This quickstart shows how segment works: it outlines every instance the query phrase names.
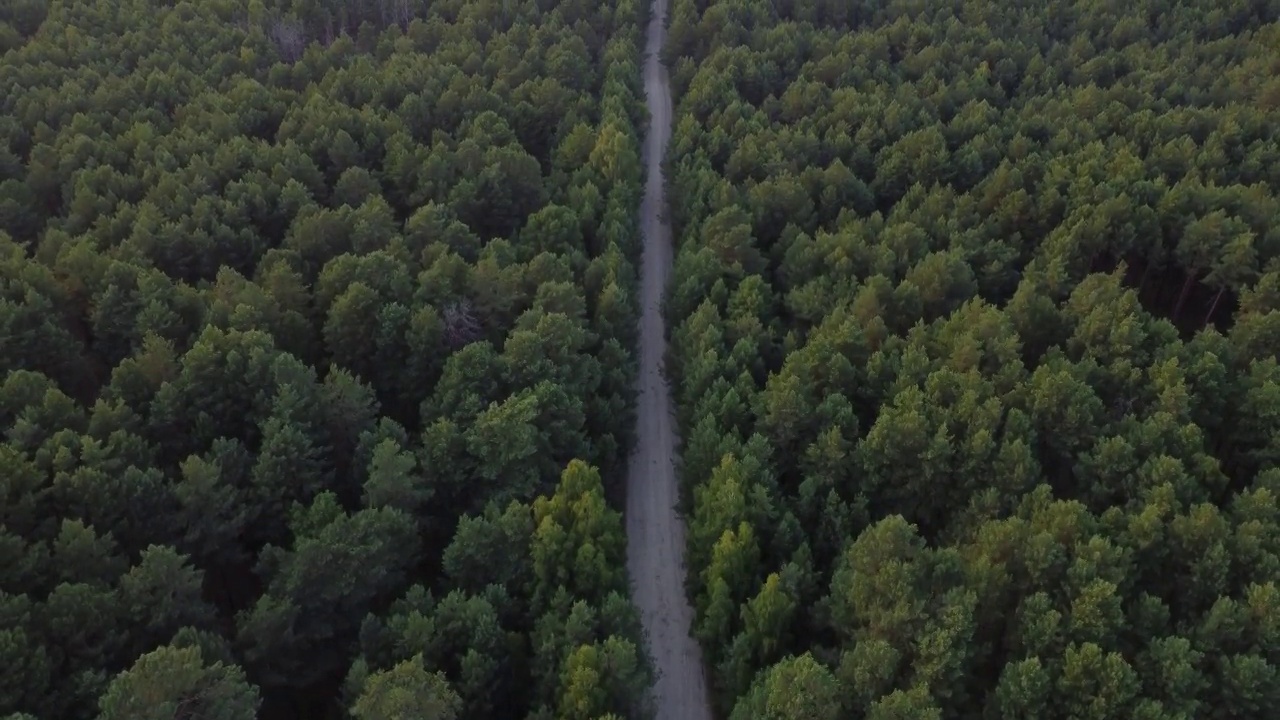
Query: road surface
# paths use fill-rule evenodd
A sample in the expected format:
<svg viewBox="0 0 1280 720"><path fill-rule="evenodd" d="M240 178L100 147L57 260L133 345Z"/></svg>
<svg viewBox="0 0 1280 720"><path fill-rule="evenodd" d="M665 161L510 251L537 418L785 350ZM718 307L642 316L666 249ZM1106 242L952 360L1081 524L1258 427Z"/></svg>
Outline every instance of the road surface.
<svg viewBox="0 0 1280 720"><path fill-rule="evenodd" d="M668 0L655 0L647 33L644 81L650 124L644 145L647 179L641 210L643 249L641 276L640 356L636 447L630 461L627 495L628 566L634 600L640 612L658 675L654 691L657 720L710 720L711 714L700 649L689 633L693 614L684 592L685 527L677 511L678 490L674 469L676 443L672 399L662 373L665 339L661 305L672 261L671 232L663 211L664 181L662 162L671 130L672 104L666 68L661 65L659 51L665 39Z"/></svg>

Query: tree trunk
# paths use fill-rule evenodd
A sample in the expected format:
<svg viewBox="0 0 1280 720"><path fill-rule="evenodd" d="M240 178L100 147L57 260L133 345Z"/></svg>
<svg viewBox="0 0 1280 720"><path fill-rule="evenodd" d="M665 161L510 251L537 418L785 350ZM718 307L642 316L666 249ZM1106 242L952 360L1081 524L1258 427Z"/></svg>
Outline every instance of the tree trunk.
<svg viewBox="0 0 1280 720"><path fill-rule="evenodd" d="M1225 286L1219 289L1204 320L1204 326L1208 326L1225 291Z"/></svg>
<svg viewBox="0 0 1280 720"><path fill-rule="evenodd" d="M1140 296L1142 294L1148 281L1153 261L1149 258L1145 258L1143 262L1144 268L1138 284L1138 292Z"/></svg>
<svg viewBox="0 0 1280 720"><path fill-rule="evenodd" d="M1195 273L1189 270L1186 275L1186 279L1172 314L1172 322L1176 322L1195 282Z"/></svg>

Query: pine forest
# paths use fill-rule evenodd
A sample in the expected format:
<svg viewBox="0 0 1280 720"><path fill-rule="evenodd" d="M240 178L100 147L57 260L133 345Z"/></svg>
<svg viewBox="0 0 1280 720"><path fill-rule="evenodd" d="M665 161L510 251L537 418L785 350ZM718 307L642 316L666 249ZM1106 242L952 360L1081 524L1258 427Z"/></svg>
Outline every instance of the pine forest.
<svg viewBox="0 0 1280 720"><path fill-rule="evenodd" d="M1280 710L1280 0L0 0L0 720L1267 720Z"/></svg>

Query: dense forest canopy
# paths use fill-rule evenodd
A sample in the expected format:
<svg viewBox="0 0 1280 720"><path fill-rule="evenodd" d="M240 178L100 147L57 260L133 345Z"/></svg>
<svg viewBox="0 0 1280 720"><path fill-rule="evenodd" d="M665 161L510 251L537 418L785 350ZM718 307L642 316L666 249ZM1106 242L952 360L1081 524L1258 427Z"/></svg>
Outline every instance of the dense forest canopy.
<svg viewBox="0 0 1280 720"><path fill-rule="evenodd" d="M853 718L1264 718L1280 706L1280 56L1280 5L1273 0L1098 2L675 0L666 55L677 101L669 194L678 247L668 310L689 519L688 587L721 714L735 720Z"/></svg>
<svg viewBox="0 0 1280 720"><path fill-rule="evenodd" d="M645 717L652 672L628 592L617 485L632 438L644 105L639 67L646 0L8 0L0 5L0 665L0 718L10 720L510 718L588 720ZM1265 719L1280 697L1280 1L672 0L666 61L677 106L667 168L676 250L667 365L681 429L689 593L720 716L734 720Z"/></svg>
<svg viewBox="0 0 1280 720"><path fill-rule="evenodd" d="M0 623L0 717L70 720L77 718L588 718L639 716L651 674L627 591L622 520L610 502L631 432L640 134L646 121L638 67L647 4L638 0L253 0L13 0L0 4Z"/></svg>

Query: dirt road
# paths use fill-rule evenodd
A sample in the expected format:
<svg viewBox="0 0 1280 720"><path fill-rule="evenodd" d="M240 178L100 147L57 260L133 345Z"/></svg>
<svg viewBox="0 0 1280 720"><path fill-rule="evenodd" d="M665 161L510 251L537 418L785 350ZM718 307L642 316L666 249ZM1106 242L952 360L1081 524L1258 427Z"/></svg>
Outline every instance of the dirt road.
<svg viewBox="0 0 1280 720"><path fill-rule="evenodd" d="M644 149L648 177L641 209L644 241L641 281L640 355L637 442L629 470L627 501L628 566L634 600L640 611L658 674L654 695L657 720L711 720L700 649L689 633L693 613L684 594L685 527L676 510L678 495L674 466L676 442L671 394L661 372L665 341L661 304L672 262L671 229L663 218L664 180L662 161L671 131L672 103L667 73L657 56L666 36L665 21L669 0L654 0L653 16L648 28L644 78L647 103L651 118Z"/></svg>

